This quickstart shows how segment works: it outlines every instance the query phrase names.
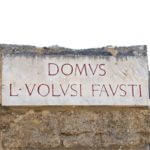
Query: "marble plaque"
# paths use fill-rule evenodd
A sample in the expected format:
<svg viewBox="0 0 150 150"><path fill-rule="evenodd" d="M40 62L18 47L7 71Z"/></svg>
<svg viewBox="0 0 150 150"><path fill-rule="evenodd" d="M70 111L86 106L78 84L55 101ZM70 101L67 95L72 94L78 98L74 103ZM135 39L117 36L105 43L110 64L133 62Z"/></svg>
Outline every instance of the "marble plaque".
<svg viewBox="0 0 150 150"><path fill-rule="evenodd" d="M115 55L111 51L107 50L108 54L101 54L94 52L90 52L84 53L84 49L83 51L69 53L68 51L63 53L61 52L51 54L47 54L43 53L38 55L26 54L26 52L9 54L8 52L5 52L2 57L2 106L22 106L35 105L39 106L54 105L120 105L124 106L137 105L149 105L150 103L149 97L148 78L148 65L147 56L143 55Z"/></svg>

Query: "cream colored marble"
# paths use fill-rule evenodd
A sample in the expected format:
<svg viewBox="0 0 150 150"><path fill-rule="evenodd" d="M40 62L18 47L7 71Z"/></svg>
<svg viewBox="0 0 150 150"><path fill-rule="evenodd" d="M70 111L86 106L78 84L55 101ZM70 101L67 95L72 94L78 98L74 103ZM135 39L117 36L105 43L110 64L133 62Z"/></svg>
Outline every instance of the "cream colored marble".
<svg viewBox="0 0 150 150"><path fill-rule="evenodd" d="M14 56L9 55L3 56L2 73L2 105L7 106L42 105L146 105L150 105L148 85L148 70L147 66L148 64L146 56L136 57L135 56L121 57L105 56L107 57L93 56L39 56L34 57L30 56Z"/></svg>

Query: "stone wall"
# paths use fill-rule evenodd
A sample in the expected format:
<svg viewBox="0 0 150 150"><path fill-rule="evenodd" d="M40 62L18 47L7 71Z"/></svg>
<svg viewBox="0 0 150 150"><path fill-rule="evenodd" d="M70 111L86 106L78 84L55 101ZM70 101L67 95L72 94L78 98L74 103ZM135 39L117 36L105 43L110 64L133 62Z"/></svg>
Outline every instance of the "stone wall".
<svg viewBox="0 0 150 150"><path fill-rule="evenodd" d="M149 142L150 144L150 109L147 107L118 107L108 106L110 107L102 106L63 106L29 107L5 107L0 105L0 150L66 150L64 149L74 150L78 149L83 150L150 150ZM1 52L8 51L11 53L17 53L17 51L22 51L22 53L30 51L30 55L36 53L40 55L44 53L59 51L64 50L64 48L55 47L43 48L37 48L33 46L2 45L0 45ZM138 47L133 47L127 48L123 47L119 49L126 49L131 55L133 51L140 54L140 46ZM103 48L108 55L117 55L117 48ZM66 50L68 53L69 49ZM90 48L89 51L90 54Z"/></svg>

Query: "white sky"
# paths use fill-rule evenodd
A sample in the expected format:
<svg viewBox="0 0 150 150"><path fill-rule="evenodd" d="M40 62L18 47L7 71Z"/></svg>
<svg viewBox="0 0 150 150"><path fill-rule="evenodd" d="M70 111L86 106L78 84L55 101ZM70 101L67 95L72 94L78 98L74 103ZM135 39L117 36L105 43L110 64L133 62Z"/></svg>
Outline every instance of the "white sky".
<svg viewBox="0 0 150 150"><path fill-rule="evenodd" d="M110 45L120 46L141 45L143 44L148 45L148 50L150 46L150 0L0 0L0 43L13 44L26 44L40 46L45 46L58 45L73 48L83 48L98 47Z"/></svg>

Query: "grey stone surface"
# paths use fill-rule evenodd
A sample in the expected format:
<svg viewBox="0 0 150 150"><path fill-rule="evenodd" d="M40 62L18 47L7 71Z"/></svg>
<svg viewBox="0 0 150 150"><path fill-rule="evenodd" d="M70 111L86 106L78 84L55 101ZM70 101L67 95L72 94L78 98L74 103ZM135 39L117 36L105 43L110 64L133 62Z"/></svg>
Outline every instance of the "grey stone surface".
<svg viewBox="0 0 150 150"><path fill-rule="evenodd" d="M74 49L66 48L58 46L43 47L39 47L24 45L14 45L0 44L0 49L4 54L8 54L8 53L12 55L15 54L15 55L19 54L28 55L34 55L32 56L39 55L91 55L89 56L93 55L110 56L147 56L147 46L145 45L134 46L122 47L110 46L99 48L80 49Z"/></svg>

